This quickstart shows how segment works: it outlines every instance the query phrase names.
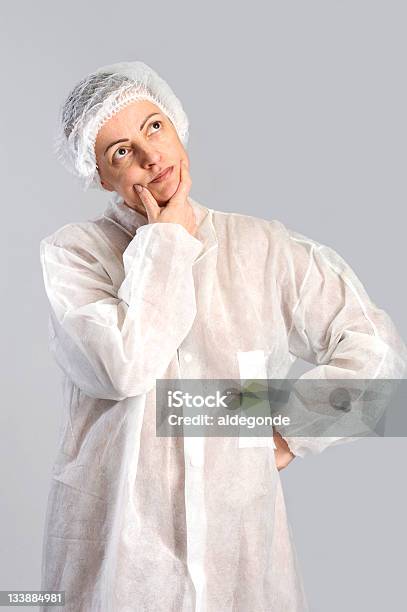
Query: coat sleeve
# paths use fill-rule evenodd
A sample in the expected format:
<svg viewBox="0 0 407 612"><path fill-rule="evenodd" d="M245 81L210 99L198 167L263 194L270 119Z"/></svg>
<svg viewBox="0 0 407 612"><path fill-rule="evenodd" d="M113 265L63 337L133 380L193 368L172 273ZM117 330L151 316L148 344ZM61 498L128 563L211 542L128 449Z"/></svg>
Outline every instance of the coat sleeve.
<svg viewBox="0 0 407 612"><path fill-rule="evenodd" d="M282 309L287 328L289 350L291 354L315 365L312 369L301 376L295 386L302 385L301 389L308 389L310 393L298 393L293 412L295 416L298 407L310 413L313 409L312 402L327 406L335 382L303 384L306 380L320 380L347 379L350 390L356 382L374 379L400 379L405 377L407 366L407 349L389 316L372 302L358 278L347 263L332 249L296 233L288 230L288 244L282 294ZM355 440L360 437L341 435L346 428L340 424L336 427L336 436L323 435L311 437L299 436L286 436L280 431L294 454L303 457L309 453L315 454L332 445ZM367 420L380 411L379 403L360 402L353 405L355 415L358 410L364 419L363 411L368 412ZM369 397L365 394L358 397Z"/></svg>
<svg viewBox="0 0 407 612"><path fill-rule="evenodd" d="M124 278L120 276L121 284L113 282L94 249L87 247L86 231L69 241L59 240L58 233L41 241L40 254L46 292L50 305L50 348L59 366L78 387L91 397L119 400L147 392L164 372L193 323L196 313L195 290L191 265L202 248L202 243L178 223L155 223L141 226L123 253Z"/></svg>

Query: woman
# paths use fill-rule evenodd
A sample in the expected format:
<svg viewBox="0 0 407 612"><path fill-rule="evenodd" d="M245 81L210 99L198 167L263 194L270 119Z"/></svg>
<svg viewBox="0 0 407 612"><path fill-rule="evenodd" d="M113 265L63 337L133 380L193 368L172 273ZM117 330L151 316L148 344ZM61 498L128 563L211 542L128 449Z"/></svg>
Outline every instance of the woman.
<svg viewBox="0 0 407 612"><path fill-rule="evenodd" d="M316 365L301 378L341 379L402 378L406 365L406 349L388 315L374 305L350 268L334 251L285 228L280 222L209 209L188 196L191 184L187 151L188 121L182 106L169 87L153 70L139 61L103 67L82 80L72 91L62 108L57 151L64 164L83 180L85 188L98 187L113 193L105 212L94 220L66 225L41 241L41 259L50 310L50 347L64 374L64 419L48 503L43 552L42 589L65 591L67 611L118 611L303 612L308 610L278 473L297 455L303 457L350 438L283 437L276 431L273 437L157 437L156 432L156 379L283 379L297 356Z"/></svg>

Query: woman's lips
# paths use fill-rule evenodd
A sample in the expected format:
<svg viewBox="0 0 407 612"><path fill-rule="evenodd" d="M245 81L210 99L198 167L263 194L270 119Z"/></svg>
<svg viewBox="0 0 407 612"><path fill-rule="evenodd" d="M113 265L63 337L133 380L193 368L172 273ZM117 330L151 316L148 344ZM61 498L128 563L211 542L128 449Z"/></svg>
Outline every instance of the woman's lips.
<svg viewBox="0 0 407 612"><path fill-rule="evenodd" d="M166 180L171 174L173 170L173 166L170 167L166 169L161 175L152 181L150 182L153 183L157 183Z"/></svg>

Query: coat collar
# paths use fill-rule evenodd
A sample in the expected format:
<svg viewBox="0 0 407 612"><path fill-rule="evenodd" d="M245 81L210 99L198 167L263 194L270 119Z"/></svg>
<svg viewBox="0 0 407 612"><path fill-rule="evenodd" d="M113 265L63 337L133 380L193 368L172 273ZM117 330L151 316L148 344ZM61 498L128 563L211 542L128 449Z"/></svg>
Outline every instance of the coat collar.
<svg viewBox="0 0 407 612"><path fill-rule="evenodd" d="M114 192L109 200L103 216L122 226L129 235L134 238L137 228L148 223L148 221L146 217L125 204L123 198ZM196 217L198 226L196 236L203 244L203 249L198 258L199 259L210 249L218 245L215 231L212 220L213 210L204 206L189 196L188 197Z"/></svg>

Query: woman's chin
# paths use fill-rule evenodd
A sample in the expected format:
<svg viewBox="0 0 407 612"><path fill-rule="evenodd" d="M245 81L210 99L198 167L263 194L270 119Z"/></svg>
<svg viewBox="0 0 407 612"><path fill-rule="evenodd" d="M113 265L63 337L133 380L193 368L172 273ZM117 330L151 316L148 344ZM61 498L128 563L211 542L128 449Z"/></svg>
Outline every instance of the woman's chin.
<svg viewBox="0 0 407 612"><path fill-rule="evenodd" d="M161 206L165 206L168 202L173 196L176 192L177 188L174 189L171 185L167 185L169 186L164 187L159 190L157 188L157 193L154 192L156 191L151 190L152 194L156 200L158 205Z"/></svg>

